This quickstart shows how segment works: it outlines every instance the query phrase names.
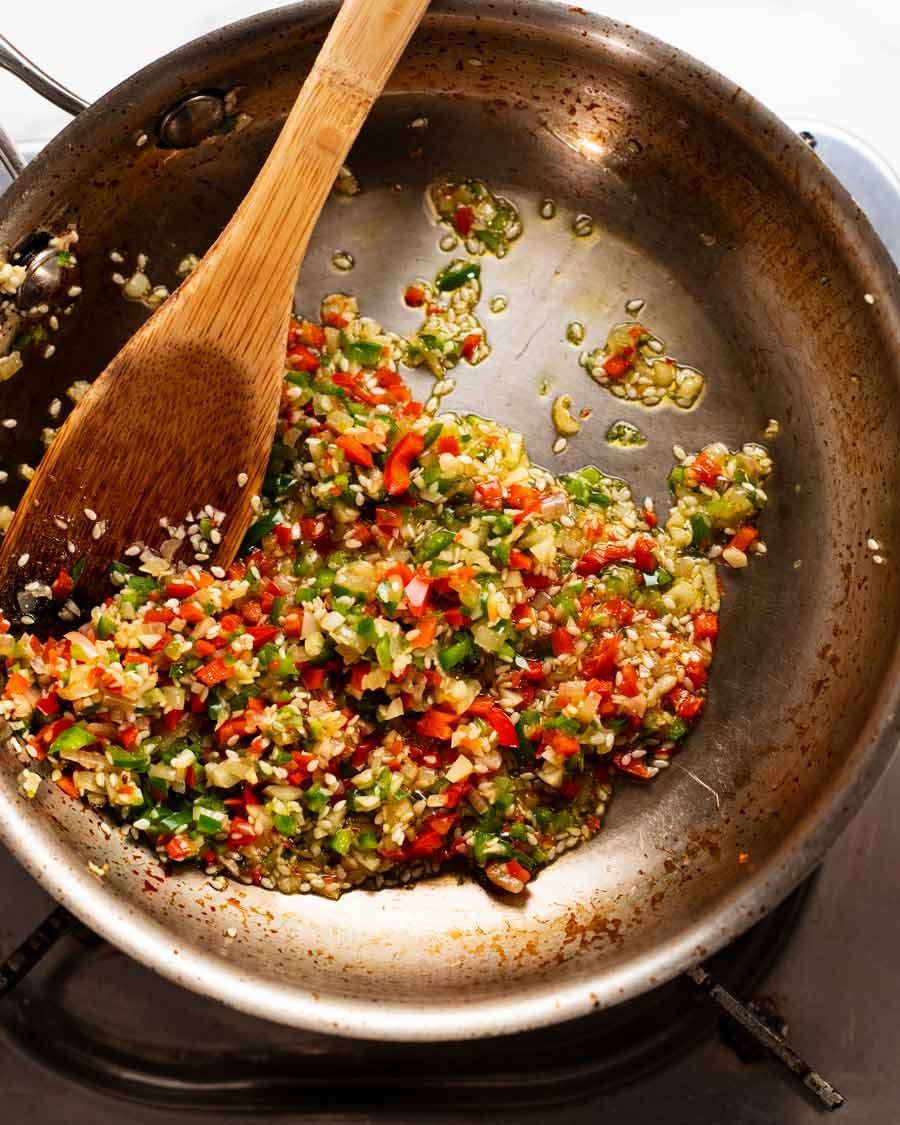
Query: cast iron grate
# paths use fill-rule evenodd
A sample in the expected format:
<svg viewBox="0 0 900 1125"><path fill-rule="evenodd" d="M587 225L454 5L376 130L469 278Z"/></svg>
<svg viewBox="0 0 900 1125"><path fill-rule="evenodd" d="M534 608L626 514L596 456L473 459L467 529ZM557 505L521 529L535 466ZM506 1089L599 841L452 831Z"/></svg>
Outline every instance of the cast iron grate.
<svg viewBox="0 0 900 1125"><path fill-rule="evenodd" d="M83 930L69 913L59 906L0 969L0 995L12 993L0 1010L0 1021L10 1045L51 1070L113 1096L171 1109L270 1112L303 1107L310 1113L378 1106L421 1106L423 1096L445 1108L542 1106L586 1098L634 1080L668 1063L717 1030L716 1000L756 1038L762 1037L752 1014L731 994L751 995L779 956L803 908L810 885L806 884L731 946L708 961L697 980L685 975L627 1003L557 1027L551 1037L544 1030L482 1041L476 1051L446 1044L393 1044L304 1035L204 1002L151 973ZM826 1105L835 1108L844 1100L770 1031L763 1045L789 1066ZM46 957L40 971L23 980Z"/></svg>

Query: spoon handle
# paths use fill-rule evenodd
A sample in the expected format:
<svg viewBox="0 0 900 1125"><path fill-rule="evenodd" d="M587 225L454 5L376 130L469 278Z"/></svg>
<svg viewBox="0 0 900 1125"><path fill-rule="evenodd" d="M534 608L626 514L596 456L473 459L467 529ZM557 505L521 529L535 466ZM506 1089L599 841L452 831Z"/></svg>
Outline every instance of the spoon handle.
<svg viewBox="0 0 900 1125"><path fill-rule="evenodd" d="M230 333L245 329L255 319L260 326L268 320L266 309L280 308L287 317L301 261L317 218L351 146L428 5L429 0L344 0L342 7L264 165L240 207L189 282L211 281L215 273L217 293L230 295L246 309L240 317L233 316L232 301L225 300L205 310L207 323L195 325L221 344L239 346L242 341L230 339ZM271 341L251 341L244 337L244 346L271 347ZM259 319L247 317L247 304L259 306ZM279 317L279 333L285 327Z"/></svg>

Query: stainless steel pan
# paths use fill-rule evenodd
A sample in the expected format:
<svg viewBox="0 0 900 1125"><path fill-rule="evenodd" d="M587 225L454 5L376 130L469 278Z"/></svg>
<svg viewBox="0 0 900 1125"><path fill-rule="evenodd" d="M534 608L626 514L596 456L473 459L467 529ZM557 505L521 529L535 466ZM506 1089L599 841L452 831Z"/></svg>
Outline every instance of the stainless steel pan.
<svg viewBox="0 0 900 1125"><path fill-rule="evenodd" d="M715 950L771 908L812 868L875 783L897 739L898 528L900 484L900 321L896 272L859 210L807 147L741 89L679 52L629 28L554 2L437 1L351 156L364 194L328 204L297 290L300 305L312 310L323 291L351 285L371 314L401 329L412 320L399 299L403 282L439 263L438 236L422 212L423 188L441 168L483 176L522 207L526 233L504 262L485 262L486 295L507 294L509 311L487 321L495 355L480 368L460 371L452 406L481 410L525 431L536 460L563 470L596 460L663 502L672 444L759 439L769 417L781 422L772 503L762 519L770 554L729 583L709 711L672 770L649 789L620 785L602 835L544 871L523 902L501 901L448 876L411 889L349 894L337 903L237 887L218 892L197 872L164 877L150 857L48 786L33 804L17 795L13 760L0 762L0 833L42 884L99 933L174 980L261 1016L323 1031L400 1039L439 1039L493 1034L562 1020L640 993ZM109 250L149 254L152 279L169 284L185 251L203 252L249 185L319 44L336 4L312 0L235 24L157 61L89 108L28 167L0 203L0 247L13 248L31 232L78 222L83 294L58 334L56 356L34 360L3 389L3 415L20 421L0 439L4 469L37 458L47 402L75 379L99 371L145 314L110 283ZM569 319L582 320L597 344L633 296L646 299L645 318L678 356L706 371L709 387L695 411L664 409L639 415L651 443L638 454L604 445L605 423L630 414L586 378L563 334ZM161 147L156 129L167 110L189 94L238 88L248 123L190 148ZM547 402L536 395L543 378L595 414L565 455L554 458ZM595 236L578 240L569 229L576 212L593 215ZM329 265L337 248L351 250L358 264L348 277ZM560 205L555 220L539 219L538 203L546 195ZM874 564L868 538L884 543L885 565ZM176 372L159 397L178 394ZM101 879L87 863L110 865Z"/></svg>

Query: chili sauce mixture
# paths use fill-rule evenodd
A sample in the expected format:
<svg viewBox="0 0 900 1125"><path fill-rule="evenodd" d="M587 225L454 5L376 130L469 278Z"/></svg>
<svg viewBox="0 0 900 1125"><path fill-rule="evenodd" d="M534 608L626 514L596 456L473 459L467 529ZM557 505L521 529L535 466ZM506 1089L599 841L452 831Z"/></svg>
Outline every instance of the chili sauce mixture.
<svg viewBox="0 0 900 1125"><path fill-rule="evenodd" d="M336 293L323 301L322 323L292 322L279 424L259 513L238 560L228 568L177 565L148 550L113 574L117 589L83 626L44 642L0 624L0 654L5 672L0 712L23 759L22 787L32 794L43 777L149 842L162 859L269 888L336 897L350 887L410 881L457 859L506 892L519 892L556 856L599 831L615 774L646 782L665 767L703 711L721 601L715 555L742 566L757 543L755 523L772 463L762 446L709 446L672 469L672 509L662 524L650 505L639 509L625 484L592 467L556 479L530 462L521 435L479 416L429 413L413 399L399 372L408 345L360 314L354 299ZM61 571L58 587L69 593L72 577ZM439 283L427 303L440 302Z"/></svg>

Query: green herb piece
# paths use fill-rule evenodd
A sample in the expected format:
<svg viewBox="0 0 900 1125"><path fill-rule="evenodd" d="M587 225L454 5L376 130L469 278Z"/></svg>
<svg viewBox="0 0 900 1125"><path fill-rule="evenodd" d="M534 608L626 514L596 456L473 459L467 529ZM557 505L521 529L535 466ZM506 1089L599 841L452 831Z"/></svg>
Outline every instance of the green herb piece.
<svg viewBox="0 0 900 1125"><path fill-rule="evenodd" d="M457 290L470 281L480 277L481 268L479 263L456 258L439 272L435 280L436 288L443 293Z"/></svg>
<svg viewBox="0 0 900 1125"><path fill-rule="evenodd" d="M340 855L345 855L348 853L353 840L353 834L351 829L345 827L336 832L328 841L328 846L336 853Z"/></svg>
<svg viewBox="0 0 900 1125"><path fill-rule="evenodd" d="M122 747L114 744L106 747L106 756L112 766L118 768L139 771L144 771L149 765L149 755L141 746L132 752L126 750Z"/></svg>
<svg viewBox="0 0 900 1125"><path fill-rule="evenodd" d="M323 809L329 802L329 796L321 787L317 782L303 793L303 799L310 810L317 813Z"/></svg>
<svg viewBox="0 0 900 1125"><path fill-rule="evenodd" d="M49 750L49 754L58 754L64 751L77 750L91 745L97 742L96 736L90 732L84 724L78 723L61 732L51 744Z"/></svg>
<svg viewBox="0 0 900 1125"><path fill-rule="evenodd" d="M456 634L450 644L439 649L438 658L442 668L447 672L463 663L471 656L473 649L472 635L465 631Z"/></svg>
<svg viewBox="0 0 900 1125"><path fill-rule="evenodd" d="M262 517L256 521L250 526L245 535L241 547L242 553L259 542L272 531L278 521L277 513L271 513Z"/></svg>
<svg viewBox="0 0 900 1125"><path fill-rule="evenodd" d="M364 367L375 367L379 363L382 352L382 345L374 342L358 340L345 345L342 350L345 357L352 362L358 363Z"/></svg>
<svg viewBox="0 0 900 1125"><path fill-rule="evenodd" d="M447 530L438 530L428 535L416 550L416 561L421 562L429 561L454 543L454 532Z"/></svg>
<svg viewBox="0 0 900 1125"><path fill-rule="evenodd" d="M634 447L646 445L647 438L639 428L626 421L617 421L611 425L607 431L605 439L608 444L623 447Z"/></svg>

